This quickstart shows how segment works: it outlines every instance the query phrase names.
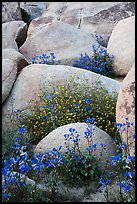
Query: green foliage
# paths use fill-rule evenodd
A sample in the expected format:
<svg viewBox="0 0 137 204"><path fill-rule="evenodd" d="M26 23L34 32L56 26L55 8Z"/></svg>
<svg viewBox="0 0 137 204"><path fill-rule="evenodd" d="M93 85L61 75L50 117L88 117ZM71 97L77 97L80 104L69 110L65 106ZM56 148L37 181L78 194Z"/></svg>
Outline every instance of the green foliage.
<svg viewBox="0 0 137 204"><path fill-rule="evenodd" d="M20 186L13 184L15 185L11 188L9 190L10 194L9 192L10 197L6 200L8 202L18 202L16 201L21 202L50 202L49 196L46 192L39 189L36 189L35 186L28 185ZM3 198L4 202L5 200L4 198Z"/></svg>
<svg viewBox="0 0 137 204"><path fill-rule="evenodd" d="M17 135L18 130L16 129L3 128L2 131L2 158L6 158L4 159L10 158L8 157L12 155L12 148L11 148L15 143L15 142Z"/></svg>
<svg viewBox="0 0 137 204"><path fill-rule="evenodd" d="M95 122L93 119L94 125L93 129L88 122L84 138L87 140L87 147L85 152L80 149L79 142L80 138L77 130L73 128L69 128L70 134L64 134L66 149L62 152L62 146L57 148L53 148L47 153L43 153L30 155L26 143L23 146L23 141L17 136L12 156L6 160L4 158L4 167L2 170L3 185L2 183L3 193L3 201L12 202L59 202L59 201L63 202L64 198L60 190L63 186L62 184L70 188L83 186L87 188L87 193L91 193L88 188L92 181L95 185L95 192L100 191L104 194L106 202L131 202L135 201L135 156L130 156L128 146L125 142L119 143L116 137L114 140L119 150L116 155L111 156L111 159L109 165L112 165L112 171L105 175L100 169L100 159L94 154L98 145L93 143L92 137L95 129ZM35 181L32 187L26 183L26 177L21 177L22 173ZM135 125L129 122L127 117L126 119L126 123L116 125L122 127L122 132L126 130L125 126ZM25 134L26 128L22 127L18 132L22 136ZM73 202L77 198L80 202L82 198L78 198L70 196L68 200ZM112 182L116 184L116 192L112 192L114 186L109 184ZM42 188L38 188L37 184L41 184L41 180L44 185ZM136 134L132 134L133 140ZM18 172L17 175L12 172ZM101 145L103 152L103 145ZM71 146L71 141L73 145Z"/></svg>
<svg viewBox="0 0 137 204"><path fill-rule="evenodd" d="M93 50L93 54L94 55L90 56L86 53L85 54L81 54L81 56L78 61L77 59L72 66L77 67L89 70L96 73L112 78L116 75L115 74L113 67L113 57L115 56L110 56L106 49L106 48L101 47L99 44L97 46L95 45L92 46Z"/></svg>
<svg viewBox="0 0 137 204"><path fill-rule="evenodd" d="M97 120L98 127L102 129L108 133L113 137L113 135L116 129L115 114L116 103L117 97L117 93L113 91L113 94L109 93L101 84L101 81L95 84L91 84L90 88L85 86L81 84L76 84L76 82L72 88L72 85L58 84L56 88L49 93L45 88L39 95L40 100L33 105L30 104L29 109L31 111L31 115L25 114L25 111L22 111L21 116L21 125L27 126L27 130L31 137L32 141L36 144L50 132L56 128L63 125L71 123L80 122L86 122L88 117L93 117Z"/></svg>
<svg viewBox="0 0 137 204"><path fill-rule="evenodd" d="M97 160L96 156L94 155L93 154L89 155L86 153L82 153L82 156L80 160L78 160L79 156L76 156L74 160L73 156L75 155L71 154L67 155L66 158L67 163L64 163L64 165L62 165L60 171L59 171L62 176L63 181L65 184L66 185L76 187L88 185L90 183L94 180L95 181L101 176L101 172L99 169L99 163Z"/></svg>

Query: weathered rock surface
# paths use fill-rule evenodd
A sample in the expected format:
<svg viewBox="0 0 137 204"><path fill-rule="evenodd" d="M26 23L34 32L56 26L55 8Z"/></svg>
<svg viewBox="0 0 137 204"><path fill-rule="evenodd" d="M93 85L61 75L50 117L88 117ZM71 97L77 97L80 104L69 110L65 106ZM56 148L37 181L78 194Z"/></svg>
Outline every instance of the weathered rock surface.
<svg viewBox="0 0 137 204"><path fill-rule="evenodd" d="M2 23L13 21L18 20L20 20L18 21L22 20L22 17L19 3L21 2L2 2Z"/></svg>
<svg viewBox="0 0 137 204"><path fill-rule="evenodd" d="M113 94L115 90L117 94L120 88L121 84L121 83L115 80L109 78L84 69L76 68L68 66L61 65L31 64L33 65L29 65L22 69L20 73L17 78L11 93L8 99L4 105L3 106L3 119L5 118L4 115L11 114L12 105L11 107L11 105L13 100L13 105L14 109L22 109L27 108L29 99L30 100L34 100L34 101L38 100L38 94L43 88L44 87L49 90L49 94L53 89L54 86L56 88L58 84L62 83L66 85L68 84L72 86L73 87L75 82L81 84L81 88L83 91L83 85L89 87L93 88L94 83L96 83L99 79L102 83L102 87L103 86L108 90L110 94Z"/></svg>
<svg viewBox="0 0 137 204"><path fill-rule="evenodd" d="M4 49L2 49L2 59L9 59L14 61L15 64L16 62L17 70L17 75L26 65L27 67L28 63L24 56L19 52L14 49L6 48Z"/></svg>
<svg viewBox="0 0 137 204"><path fill-rule="evenodd" d="M119 190L119 180L117 178L113 178L113 182L112 179L108 187L109 193L109 197L108 195L109 202L116 202L120 202L120 200L118 196L117 197ZM106 188L101 188L100 190L102 191L98 191L95 193L90 193L90 194L86 199L86 197L80 201L83 202L108 202L106 199L105 194L106 196ZM121 188L121 190L123 197L126 197L127 192L125 192L124 188ZM135 199L135 193L133 192L132 194L132 191L130 196L134 199Z"/></svg>
<svg viewBox="0 0 137 204"><path fill-rule="evenodd" d="M80 136L79 137L79 147L81 151L83 151L87 152L86 148L88 147L87 141L84 137L84 132L86 132L87 124L85 123L73 123L65 125L57 128L51 132L38 143L36 147L35 151L39 153L40 152L47 152L51 151L53 147L58 148L61 144L62 148L62 152L64 152L66 150L64 142L65 142L64 134L70 134L69 129L69 128L73 128L77 130L77 132ZM100 161L99 160L100 168L103 170L109 169L110 171L109 167L111 166L109 162L111 161L111 156L116 154L116 147L115 147L113 139L105 132L97 127L96 128L94 134L93 138L92 136L93 142L93 144L98 144L94 153ZM71 139L69 142L69 146L71 149L74 145L73 141ZM103 151L103 148L99 145L103 144L107 145L105 149ZM91 130L93 127L92 125Z"/></svg>
<svg viewBox="0 0 137 204"><path fill-rule="evenodd" d="M92 47L93 44L97 44L96 40L90 34L86 33L83 31L79 30L73 26L63 22L56 21L41 28L40 28L29 37L26 40L24 44L20 47L20 51L26 58L30 63L33 56L40 55L43 53L50 54L50 52L54 52L56 57L60 60L62 60L60 64L71 65L74 63L74 60L77 60L80 56L81 53L93 54Z"/></svg>
<svg viewBox="0 0 137 204"><path fill-rule="evenodd" d="M4 102L9 95L17 76L18 72L21 71L22 68L28 65L28 64L23 55L14 49L9 49L7 48L2 50L2 103Z"/></svg>
<svg viewBox="0 0 137 204"><path fill-rule="evenodd" d="M20 5L21 9L24 9L28 15L29 15L31 20L38 17L42 15L42 14L46 9L48 5L48 2L20 2Z"/></svg>
<svg viewBox="0 0 137 204"><path fill-rule="evenodd" d="M18 51L18 47L16 42L14 38L12 36L8 36L10 35L4 33L4 35L2 32L2 49L7 48L11 48L16 50L17 51Z"/></svg>
<svg viewBox="0 0 137 204"><path fill-rule="evenodd" d="M83 29L85 32L103 34L111 34L111 32L117 22L122 19L125 18L129 17L135 14L135 2L47 2L49 3L47 9L41 16L42 17L51 17L55 20L57 19L59 20L75 26L77 28Z"/></svg>
<svg viewBox="0 0 137 204"><path fill-rule="evenodd" d="M128 140L129 146L129 150L131 155L133 155L135 143L135 139L132 138L132 133L135 133L135 69L135 64L134 64L126 76L123 81L118 95L116 107L116 122L119 123L124 123L126 122L125 118L128 117L129 122L133 122L134 124L134 125L129 128L128 129L128 134L127 131L126 131L122 132L121 136L123 141L127 142ZM125 129L127 130L127 128Z"/></svg>
<svg viewBox="0 0 137 204"><path fill-rule="evenodd" d="M14 82L16 78L17 73L17 69L16 62L10 59L3 59L2 62L2 104L8 96L12 88Z"/></svg>
<svg viewBox="0 0 137 204"><path fill-rule="evenodd" d="M2 26L2 31L3 35L6 34L13 37L17 43L18 47L20 47L24 42L27 36L27 24L25 22L21 21L10 21L12 22L3 23Z"/></svg>
<svg viewBox="0 0 137 204"><path fill-rule="evenodd" d="M133 64L135 60L135 16L133 16L122 20L120 20L114 28L111 35L108 43L107 50L110 55L114 55L114 69L117 75L122 76L126 76L126 75L130 69Z"/></svg>
<svg viewBox="0 0 137 204"><path fill-rule="evenodd" d="M83 85L90 87L100 79L102 84L109 92L113 94L114 90L119 93L116 108L116 119L118 123L124 123L127 116L130 122L135 122L135 65L133 65L135 58L135 2L2 2L2 83L2 101L3 105L2 114L3 125L11 126L10 120L13 112L19 109L28 109L28 100L34 100L34 102L38 100L38 94L43 88L43 84L49 91L57 87L58 84L62 83L74 86L74 82L81 84L81 89ZM112 33L107 50L111 54L115 55L115 70L118 76L122 78L123 82L121 83L114 80L83 69L76 68L64 65L72 65L73 61L79 58L81 53L86 53L92 56L92 44L96 44L95 33L107 35ZM95 137L93 141L98 144L96 153L101 159L101 168L106 170L107 158L116 153L116 148L111 137L98 127L95 131ZM94 194L88 185L88 189L83 186L80 188L68 188L63 185L61 195L64 200L70 202L75 197L76 200L84 202L100 202L105 201L103 193L97 192ZM54 130L37 145L36 151L45 151L64 143L64 135L73 124L69 124L58 128ZM60 65L31 65L27 66L35 55L41 55L43 52L47 54L54 52L57 58L62 60ZM128 131L128 135L123 132L121 136L123 141L129 142L129 152L133 156L135 143L131 135L135 132L135 124ZM22 14L23 8L30 16L31 21L27 33L27 24L23 22ZM80 131L80 138L86 129L86 123L75 123L73 127ZM26 183L33 186L37 183L22 174L22 179L25 179ZM49 192L49 188L45 189L44 181L37 184L36 188ZM110 144L103 153L101 150L100 143ZM83 137L80 142L81 148L85 149L86 144ZM111 192L120 186L111 184L109 188ZM87 190L92 194L86 198ZM96 191L96 186L94 186L94 191ZM100 153L104 154L100 157ZM20 47L20 52L17 51Z"/></svg>

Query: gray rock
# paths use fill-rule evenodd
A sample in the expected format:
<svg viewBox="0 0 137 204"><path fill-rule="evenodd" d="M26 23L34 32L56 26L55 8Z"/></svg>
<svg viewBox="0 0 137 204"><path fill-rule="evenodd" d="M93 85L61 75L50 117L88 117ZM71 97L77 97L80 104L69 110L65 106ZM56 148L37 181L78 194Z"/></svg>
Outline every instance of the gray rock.
<svg viewBox="0 0 137 204"><path fill-rule="evenodd" d="M46 11L40 16L43 17L52 17L56 20L57 19L61 21L65 22L74 26L77 28L81 29L92 34L94 33L103 34L111 34L112 30L118 21L125 18L135 15L135 2L49 2L49 4Z"/></svg>
<svg viewBox="0 0 137 204"><path fill-rule="evenodd" d="M86 149L88 146L87 140L84 137L84 132L86 132L87 126L87 124L85 123L72 123L70 124L64 125L60 127L57 128L51 132L38 143L36 147L35 152L41 153L42 152L47 152L51 151L53 147L57 148L60 146L62 146L62 152L66 151L66 147L64 143L65 141L64 135L66 134L70 134L69 129L69 128L73 128L76 129L79 135L79 146L80 150L88 153ZM107 171L111 169L112 169L112 167L109 162L111 161L111 156L116 154L116 147L112 138L105 132L97 127L96 126L95 131L93 131L93 126L91 126L91 132L95 132L92 138L93 144L97 145L96 149L94 153L97 157L99 159L100 169L103 171ZM69 146L71 149L74 145L73 140L70 140L69 142ZM105 144L106 146L106 148L102 149L101 144Z"/></svg>
<svg viewBox="0 0 137 204"><path fill-rule="evenodd" d="M126 76L126 75L130 69L133 64L135 60L135 16L133 16L122 20L120 20L114 28L111 35L108 43L107 50L110 55L114 55L114 69L115 73L119 76Z"/></svg>
<svg viewBox="0 0 137 204"><path fill-rule="evenodd" d="M16 78L17 73L17 69L16 62L12 61L14 60L8 59L3 59L2 62L2 103L4 102L7 97L8 97L11 90L14 82Z"/></svg>
<svg viewBox="0 0 137 204"><path fill-rule="evenodd" d="M135 133L135 68L135 64L134 64L124 79L121 85L121 87L118 96L116 106L116 119L117 123L124 123L127 121L124 119L128 117L129 122L133 122L134 124L133 126L128 127L128 132L126 126L126 131L122 132L121 132L122 130L120 128L120 134L121 138L124 142L128 143L129 153L132 155L134 155L135 147L135 139L133 139L132 134L133 133Z"/></svg>
<svg viewBox="0 0 137 204"><path fill-rule="evenodd" d="M30 20L31 20L38 17L42 15L43 12L47 9L48 3L49 2L20 2L20 5L21 9L24 9L26 13L30 16Z"/></svg>
<svg viewBox="0 0 137 204"><path fill-rule="evenodd" d="M27 67L28 63L24 56L19 52L13 49L7 48L3 49L2 50L2 59L9 59L13 60L16 64L17 68L17 75L26 65Z"/></svg>
<svg viewBox="0 0 137 204"><path fill-rule="evenodd" d="M14 38L13 37L8 35L9 34L3 33L2 34L2 49L8 48L15 49L17 51L18 51L18 47L16 42Z"/></svg>
<svg viewBox="0 0 137 204"><path fill-rule="evenodd" d="M16 79L17 75L22 68L28 65L28 64L23 55L14 49L7 48L2 50L2 103L4 102L9 95L12 89L14 83Z"/></svg>
<svg viewBox="0 0 137 204"><path fill-rule="evenodd" d="M54 52L56 57L60 60L61 60L60 64L69 65L71 66L74 62L75 60L79 59L81 53L85 53L85 52L89 55L93 54L92 46L93 44L97 45L97 43L94 37L87 33L78 29L73 26L63 22L55 21L54 22L46 25L34 31L33 35L27 37L27 38L24 44L20 47L19 51L24 55L29 62L31 62L32 58L36 56L37 55L41 55L45 52L48 56L51 52Z"/></svg>
<svg viewBox="0 0 137 204"><path fill-rule="evenodd" d="M18 21L22 20L22 17L20 7L20 2L2 2L2 23L13 21L18 20L16 21L20 20Z"/></svg>
<svg viewBox="0 0 137 204"><path fill-rule="evenodd" d="M121 83L115 80L98 74L87 70L68 66L62 65L57 65L35 64L31 64L33 65L29 65L22 69L20 73L17 78L11 93L8 99L4 105L3 106L3 120L6 120L6 115L8 115L12 114L12 104L14 109L14 110L21 109L28 109L28 106L31 105L38 100L38 93L40 93L43 88L48 90L49 94L54 89L52 88L57 88L57 85L63 84L67 86L68 85L73 87L76 83L80 84L81 91L85 92L83 91L86 89L82 87L89 87L89 92L90 90L90 86L92 91L93 86L98 82L96 81L100 81L102 82L102 86L106 88L108 90L108 94L113 94L114 92L118 93L121 85ZM29 104L29 100L31 101Z"/></svg>
<svg viewBox="0 0 137 204"><path fill-rule="evenodd" d="M21 21L10 21L12 22L3 23L2 26L2 32L3 34L7 34L8 37L8 34L10 38L12 36L17 43L18 47L20 47L24 42L27 36L27 24L25 22Z"/></svg>

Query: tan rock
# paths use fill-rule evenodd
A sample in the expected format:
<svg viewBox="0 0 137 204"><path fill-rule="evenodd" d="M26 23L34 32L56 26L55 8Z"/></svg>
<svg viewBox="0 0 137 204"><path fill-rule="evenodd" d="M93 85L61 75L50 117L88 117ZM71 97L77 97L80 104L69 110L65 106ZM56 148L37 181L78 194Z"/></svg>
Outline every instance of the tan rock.
<svg viewBox="0 0 137 204"><path fill-rule="evenodd" d="M5 33L2 33L2 49L8 48L15 49L17 51L18 51L18 47L16 42L14 38Z"/></svg>
<svg viewBox="0 0 137 204"><path fill-rule="evenodd" d="M9 95L9 93L10 93L17 76L17 75L22 68L28 65L28 64L23 55L14 49L9 49L7 48L2 50L2 102L4 102Z"/></svg>
<svg viewBox="0 0 137 204"><path fill-rule="evenodd" d="M113 94L114 92L118 93L119 89L120 89L121 83L117 81L112 79L95 73L90 71L78 68L71 67L69 66L61 65L31 64L33 65L29 65L22 69L20 73L17 78L13 88L7 101L3 104L2 115L3 124L6 123L11 125L9 118L17 109L26 110L26 112L30 114L30 112L28 106L33 104L34 103L39 99L38 95L41 90L46 89L50 94L55 88L57 91L57 86L62 83L67 86L68 85L73 87L76 83L80 84L81 91L83 92L85 91L85 87L89 87L88 88L90 92L90 86L92 91L93 86L98 82L96 81L100 81L102 82L102 86L106 88L108 91L108 93ZM84 90L83 88L84 85Z"/></svg>
<svg viewBox="0 0 137 204"><path fill-rule="evenodd" d="M24 67L28 65L28 63L24 56L19 52L14 49L6 48L7 49L2 49L2 59L9 59L14 61L15 64L16 62L17 69L17 73L19 73Z"/></svg>
<svg viewBox="0 0 137 204"><path fill-rule="evenodd" d="M114 55L114 69L117 75L122 76L126 76L126 75L130 69L133 64L135 60L135 16L133 16L122 20L120 20L114 28L111 35L108 43L107 50L110 55Z"/></svg>
<svg viewBox="0 0 137 204"><path fill-rule="evenodd" d="M24 42L26 38L27 34L27 24L23 21L10 21L12 22L3 23L2 26L2 31L3 35L4 33L8 35L13 37L17 43L18 47L20 47Z"/></svg>
<svg viewBox="0 0 137 204"><path fill-rule="evenodd" d="M47 17L40 17L33 19L30 23L28 28L27 37L30 37L36 33L41 29L48 27L48 25L52 23L54 21L54 17L53 16L49 16Z"/></svg>
<svg viewBox="0 0 137 204"><path fill-rule="evenodd" d="M29 102L30 99L32 105L33 103L32 99L34 102L38 100L38 93L44 88L48 89L49 93L61 83L68 85L73 87L75 83L79 83L82 90L83 91L84 91L82 87L85 86L93 88L94 83L96 83L99 79L102 83L102 87L103 85L108 91L108 93L113 94L115 90L117 94L120 88L121 84L121 83L117 81L90 71L78 68L62 65L56 65L36 64L31 64L33 65L29 65L22 69L20 73L17 78L11 93L8 99L4 105L3 106L3 120L5 120L6 115L10 115L12 112L12 106L11 104L13 103L14 110L21 109L27 109Z"/></svg>
<svg viewBox="0 0 137 204"><path fill-rule="evenodd" d="M132 15L135 15L135 3L133 2L48 2L48 6L41 16L42 17L53 17L55 21L57 19L60 21L62 21L72 25L76 27L92 34L94 33L103 34L109 34L113 31L112 30L118 21L124 18L126 18Z"/></svg>
<svg viewBox="0 0 137 204"><path fill-rule="evenodd" d="M118 95L116 107L116 122L119 123L124 123L126 122L125 118L128 117L129 122L133 122L134 124L134 125L124 131L121 135L122 140L129 143L129 153L133 155L135 143L135 139L132 138L132 133L135 133L135 64L134 64L126 76L123 81Z"/></svg>
<svg viewBox="0 0 137 204"><path fill-rule="evenodd" d="M3 23L16 20L22 20L22 17L20 7L20 2L2 2L2 23Z"/></svg>
<svg viewBox="0 0 137 204"><path fill-rule="evenodd" d="M16 62L10 59L3 59L2 62L2 104L8 96L12 88L14 82L16 78L17 73L17 69Z"/></svg>
<svg viewBox="0 0 137 204"><path fill-rule="evenodd" d="M74 62L75 60L79 59L81 53L85 53L85 52L90 55L94 54L93 53L92 46L93 44L97 45L97 43L93 36L85 32L78 29L73 26L63 22L57 21L52 22L54 23L48 24L49 25L38 29L38 31L31 36L26 39L25 43L21 46L19 50L26 58L30 63L32 59L32 58L36 56L37 55L41 55L45 52L48 56L51 52L54 52L57 59L61 60L61 64L69 65L71 66Z"/></svg>
<svg viewBox="0 0 137 204"><path fill-rule="evenodd" d="M30 20L31 20L40 16L41 16L42 13L46 10L48 3L49 2L20 2L20 7L24 10L25 10L26 13L30 16Z"/></svg>
<svg viewBox="0 0 137 204"><path fill-rule="evenodd" d="M79 138L79 146L80 150L88 153L86 149L88 146L87 139L84 138L84 132L86 132L87 124L85 123L73 123L65 125L57 128L51 132L38 143L36 147L35 151L39 153L40 152L47 152L51 151L53 147L58 148L61 144L62 148L62 152L66 151L66 147L64 143L65 141L64 134L70 134L69 129L72 128L76 129L78 134L80 135ZM96 144L97 146L95 152L94 152L98 159L100 159L99 164L100 162L100 167L102 170L109 169L109 166L112 166L108 163L111 161L111 156L116 154L116 148L114 144L113 139L105 132L97 127L96 128L94 134L95 134L92 139L93 139L93 144ZM74 145L72 140L70 140L69 142L69 146L71 149ZM101 144L106 144L107 146L104 150L102 149ZM94 126L91 126L91 131L93 127Z"/></svg>

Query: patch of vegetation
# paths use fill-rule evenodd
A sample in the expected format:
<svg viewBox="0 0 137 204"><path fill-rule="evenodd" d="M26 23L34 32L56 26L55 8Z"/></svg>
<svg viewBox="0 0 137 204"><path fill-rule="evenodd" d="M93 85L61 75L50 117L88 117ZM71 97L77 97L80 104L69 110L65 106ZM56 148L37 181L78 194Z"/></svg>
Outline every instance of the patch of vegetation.
<svg viewBox="0 0 137 204"><path fill-rule="evenodd" d="M74 83L73 86L70 84L58 84L50 93L44 86L44 90L39 94L39 101L32 105L31 104L27 107L31 110L31 114L27 114L22 110L20 114L21 119L20 120L21 122L19 127L26 126L32 140L36 144L49 133L56 128L63 125L71 123L80 122L86 122L88 117L93 117L97 120L98 127L105 131L113 137L116 133L115 134L116 129L115 112L117 97L117 93L113 92L113 94L109 93L102 85L99 81L95 84L91 84L90 88L78 83ZM117 138L119 138L118 133L117 134Z"/></svg>
<svg viewBox="0 0 137 204"><path fill-rule="evenodd" d="M110 35L105 36L107 35L100 35L96 34L95 37L98 43L102 46L106 48L107 48L108 42L110 38Z"/></svg>
<svg viewBox="0 0 137 204"><path fill-rule="evenodd" d="M93 55L91 56L85 53L86 54L81 54L81 57L77 60L74 62L72 66L89 70L96 73L112 78L116 75L115 74L113 67L113 57L115 56L111 56L107 51L106 48L101 47L99 44L97 46L95 45L92 46L93 50Z"/></svg>
<svg viewBox="0 0 137 204"><path fill-rule="evenodd" d="M13 153L11 157L3 160L2 177L2 201L5 202L49 202L54 202L63 201L63 196L60 191L63 183L68 184L73 187L76 181L76 187L82 184L83 186L88 184L87 179L90 183L95 180L98 184L96 187L96 192L99 191L103 192L106 202L134 202L135 200L134 193L135 195L135 156L130 156L128 149L128 144L124 142L120 143L115 139L115 144L118 148L116 155L111 156L110 164L113 170L106 175L99 170L99 159L98 162L94 154L97 145L93 143L92 137L96 126L94 120L90 118L90 121L94 122L93 124L92 132L90 127L89 118L87 121L87 128L83 135L86 141L87 139L87 152L86 154L80 149L79 144L79 135L76 129L72 127L69 130L70 134L64 134L65 141L66 151L62 151L62 146L55 148L54 147L48 152L38 154L37 152L32 155L28 153L27 145L25 143L22 147L22 142L21 138L25 134L26 128L19 130L20 137L17 138L14 146L12 146ZM117 191L117 195L112 195L110 190L111 184L114 180L114 178L117 179L118 190ZM129 129L131 124L127 118L126 123L116 125L122 129L122 131L125 131L125 125ZM26 176L34 180L35 181L33 185L26 184ZM46 188L41 189L36 185L43 179ZM69 198L69 200L73 202L76 198ZM72 147L69 146L70 142L73 143ZM135 133L131 136L135 139ZM25 177L21 177L22 174Z"/></svg>

